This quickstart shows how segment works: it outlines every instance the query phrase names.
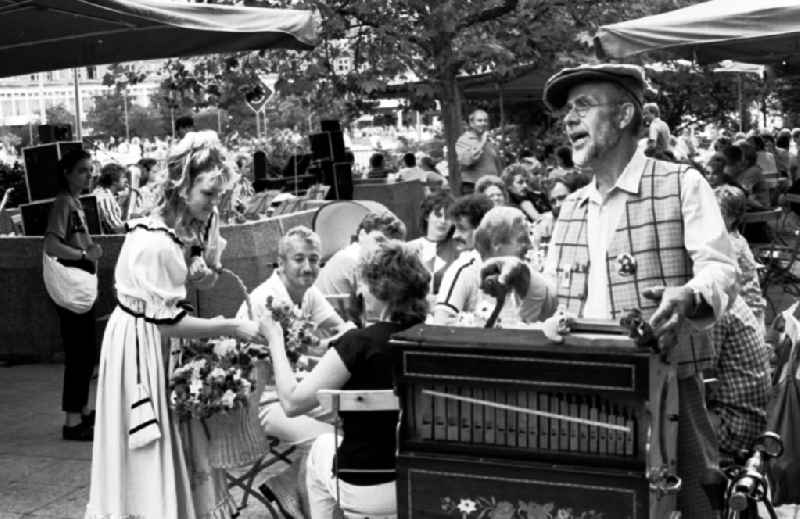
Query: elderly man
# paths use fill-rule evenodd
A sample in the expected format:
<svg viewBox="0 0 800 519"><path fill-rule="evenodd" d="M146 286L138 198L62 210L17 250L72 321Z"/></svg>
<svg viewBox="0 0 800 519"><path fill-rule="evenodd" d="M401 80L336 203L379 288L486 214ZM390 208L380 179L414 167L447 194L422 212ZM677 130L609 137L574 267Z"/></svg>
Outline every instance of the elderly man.
<svg viewBox="0 0 800 519"><path fill-rule="evenodd" d="M711 518L710 504L700 484L707 468L717 467L717 442L704 402L701 372L714 364L714 353L707 336L710 326L726 312L735 295L736 265L732 258L733 250L712 191L699 172L683 165L646 158L638 146L645 82L643 69L637 66L604 64L564 69L549 79L544 88L544 101L552 111L561 111L576 165L595 174L590 184L565 197L551 240L545 271L557 286L558 302L580 317L618 320L630 309L641 309L678 371L679 401L678 474L684 480L678 503L684 518ZM524 268L517 259L496 260L492 268L502 267L500 281L512 284L514 273Z"/></svg>
<svg viewBox="0 0 800 519"><path fill-rule="evenodd" d="M405 240L406 230L404 223L389 211L381 214L369 213L364 217L355 232L355 239L351 244L333 255L321 270L315 285L325 296L337 298L334 307L344 319L359 322L377 319L379 312L373 306L370 294L361 291L359 270L362 259L382 243L392 239Z"/></svg>
<svg viewBox="0 0 800 519"><path fill-rule="evenodd" d="M504 206L490 209L481 219L472 239L476 251L464 257L469 261L457 260L446 272L435 309L433 322L437 324L449 324L454 322L460 312L474 312L478 307L480 301L485 301L489 296L481 291L481 270L485 261L491 258L502 257L524 258L531 245L529 226L525 214L515 208ZM534 288L526 294L524 307L518 299L512 311L518 314L518 318L525 321L534 321L542 319L553 313L555 299L550 286L541 279L539 273L530 273L536 280L532 283Z"/></svg>
<svg viewBox="0 0 800 519"><path fill-rule="evenodd" d="M459 138L456 143L456 153L458 162L461 168L462 194L473 193L475 184L482 175L494 175L499 176L502 170L502 165L498 151L495 146L489 139L489 121L488 114L482 110L475 110L469 116L469 127Z"/></svg>
<svg viewBox="0 0 800 519"><path fill-rule="evenodd" d="M276 303L289 303L299 308L303 315L312 322L323 336L335 336L350 328L321 293L314 285L319 273L319 268L321 245L319 236L306 226L297 226L290 229L281 239L278 246L278 267L267 280L254 289L250 295L254 317L257 321L267 313L267 299L270 295ZM247 317L247 306L244 302L238 311L237 317Z"/></svg>

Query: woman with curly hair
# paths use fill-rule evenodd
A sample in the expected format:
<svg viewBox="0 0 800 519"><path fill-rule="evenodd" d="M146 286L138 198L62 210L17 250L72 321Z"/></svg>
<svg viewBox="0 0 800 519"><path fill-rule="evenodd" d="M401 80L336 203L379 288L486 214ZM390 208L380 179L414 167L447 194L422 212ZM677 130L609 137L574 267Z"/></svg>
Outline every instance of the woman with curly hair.
<svg viewBox="0 0 800 519"><path fill-rule="evenodd" d="M430 275L415 253L399 242L389 242L374 253L362 266L362 275L367 288L382 307L381 321L362 329L348 331L334 343L311 373L298 383L287 359L280 326L268 317L261 324L262 334L268 339L280 404L289 417L308 412L318 406L317 391L324 389L369 390L391 389L393 385L393 368L389 340L392 335L425 320L428 309L427 297ZM333 434L322 435L315 440L308 457L306 482L312 519L330 519L336 506L337 486L341 507L346 514L370 515L396 515L395 473L384 471L395 466L395 434L398 412L342 413L343 440L339 446L335 445ZM337 477L331 472L335 455L339 466L348 468Z"/></svg>
<svg viewBox="0 0 800 519"><path fill-rule="evenodd" d="M194 457L194 445L185 446L176 424L171 422L168 410L167 375L162 352L168 351L161 336L191 338L231 336L247 341L259 339L259 325L253 321L221 318L205 319L188 315L184 304L187 279L201 285L213 282L215 275L207 265L217 267L222 243L214 224L218 200L231 178L219 150L215 132L197 132L188 134L172 152L162 205L149 217L131 221L115 267L116 306L109 319L103 339L97 393L90 496L86 519L138 517L168 519L203 518L226 518L235 513L224 486L220 489L211 472L201 473L202 454L195 460L185 457L184 450Z"/></svg>

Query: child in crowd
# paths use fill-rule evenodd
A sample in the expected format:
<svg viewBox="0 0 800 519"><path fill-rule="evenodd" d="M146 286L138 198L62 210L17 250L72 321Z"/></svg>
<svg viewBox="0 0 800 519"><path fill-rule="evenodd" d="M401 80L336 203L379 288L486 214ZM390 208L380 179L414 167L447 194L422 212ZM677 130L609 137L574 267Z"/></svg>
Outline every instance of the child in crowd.
<svg viewBox="0 0 800 519"><path fill-rule="evenodd" d="M714 189L730 239L733 244L740 271L739 283L741 288L740 293L746 303L751 309L762 328L763 333L766 304L760 286L757 269L762 267L755 259L747 241L738 231L738 227L747 207L747 197L744 191L737 187L729 185L722 185Z"/></svg>

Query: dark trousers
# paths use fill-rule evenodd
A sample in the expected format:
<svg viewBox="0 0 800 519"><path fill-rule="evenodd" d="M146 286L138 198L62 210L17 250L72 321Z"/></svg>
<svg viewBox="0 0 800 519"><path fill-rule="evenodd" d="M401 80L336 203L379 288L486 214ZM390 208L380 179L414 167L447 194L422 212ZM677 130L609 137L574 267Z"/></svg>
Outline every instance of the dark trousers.
<svg viewBox="0 0 800 519"><path fill-rule="evenodd" d="M65 358L65 363L62 402L62 410L68 413L80 413L88 401L90 383L94 368L97 350L95 324L95 311L94 307L84 314L77 314L55 304L59 316L61 333Z"/></svg>

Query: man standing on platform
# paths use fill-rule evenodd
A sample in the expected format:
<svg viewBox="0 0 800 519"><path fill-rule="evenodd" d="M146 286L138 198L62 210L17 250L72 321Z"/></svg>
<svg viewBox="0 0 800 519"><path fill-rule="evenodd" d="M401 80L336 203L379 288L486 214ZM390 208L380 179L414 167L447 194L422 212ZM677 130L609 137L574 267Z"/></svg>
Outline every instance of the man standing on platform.
<svg viewBox="0 0 800 519"><path fill-rule="evenodd" d="M710 504L700 485L707 469L716 468L718 455L717 440L704 403L702 370L711 367L715 357L707 335L715 320L724 314L735 297L736 268L730 242L712 190L700 173L686 166L645 157L636 147L641 124L645 78L641 66L605 64L564 69L550 78L544 88L544 101L551 110L562 112L566 132L572 144L574 162L581 168L595 173L591 183L566 197L552 236L545 272L556 287L558 302L578 317L619 320L629 309L640 309L677 369L679 392L678 474L684 483L677 500L685 518L711 518ZM515 273L525 269L517 259L505 258L484 269L502 270L498 281L514 286Z"/></svg>
<svg viewBox="0 0 800 519"><path fill-rule="evenodd" d="M499 176L502 171L502 165L498 151L494 144L489 140L489 116L484 110L475 110L469 116L469 127L459 138L456 143L456 154L461 173L462 189L462 194L469 194L473 192L475 184L482 175L492 175Z"/></svg>

